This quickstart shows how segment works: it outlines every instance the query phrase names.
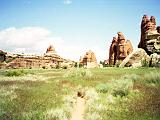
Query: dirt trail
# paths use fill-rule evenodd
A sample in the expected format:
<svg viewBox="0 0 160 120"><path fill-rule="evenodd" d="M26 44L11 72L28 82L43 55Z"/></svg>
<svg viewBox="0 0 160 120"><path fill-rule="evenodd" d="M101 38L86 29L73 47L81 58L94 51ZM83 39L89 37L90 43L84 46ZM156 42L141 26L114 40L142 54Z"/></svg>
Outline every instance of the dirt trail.
<svg viewBox="0 0 160 120"><path fill-rule="evenodd" d="M75 106L73 110L71 120L84 120L84 117L83 119L84 115L85 103L85 99L80 97L77 97L76 105Z"/></svg>

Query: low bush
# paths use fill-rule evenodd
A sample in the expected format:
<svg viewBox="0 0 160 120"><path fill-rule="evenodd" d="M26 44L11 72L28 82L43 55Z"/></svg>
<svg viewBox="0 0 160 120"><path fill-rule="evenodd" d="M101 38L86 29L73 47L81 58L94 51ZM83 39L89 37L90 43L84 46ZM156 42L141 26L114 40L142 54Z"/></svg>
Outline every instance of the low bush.
<svg viewBox="0 0 160 120"><path fill-rule="evenodd" d="M66 64L65 66L61 67L64 69L67 69L68 68Z"/></svg>
<svg viewBox="0 0 160 120"><path fill-rule="evenodd" d="M99 84L96 86L96 90L101 93L107 93L109 91L110 87L109 85L102 83L104 84Z"/></svg>
<svg viewBox="0 0 160 120"><path fill-rule="evenodd" d="M11 77L14 76L22 76L27 74L28 72L24 70L10 70L6 72L5 76Z"/></svg>
<svg viewBox="0 0 160 120"><path fill-rule="evenodd" d="M129 77L131 76L123 76L121 79L112 81L112 83L111 83L113 87L112 91L112 95L118 97L116 96L124 97L122 96L127 96L132 89L133 89L133 84L134 86L133 80Z"/></svg>

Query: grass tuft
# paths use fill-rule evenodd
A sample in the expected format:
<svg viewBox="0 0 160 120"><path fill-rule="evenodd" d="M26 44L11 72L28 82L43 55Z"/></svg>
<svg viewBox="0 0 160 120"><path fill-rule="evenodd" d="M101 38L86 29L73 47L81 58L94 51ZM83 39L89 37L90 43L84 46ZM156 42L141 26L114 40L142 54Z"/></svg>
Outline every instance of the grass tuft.
<svg viewBox="0 0 160 120"><path fill-rule="evenodd" d="M142 82L145 82L147 84L156 85L160 85L160 73L156 72L155 73L151 72L152 73L146 74L144 76L144 81Z"/></svg>
<svg viewBox="0 0 160 120"><path fill-rule="evenodd" d="M65 75L64 73L64 77L92 77L93 74L92 73L89 69L73 69L69 70Z"/></svg>

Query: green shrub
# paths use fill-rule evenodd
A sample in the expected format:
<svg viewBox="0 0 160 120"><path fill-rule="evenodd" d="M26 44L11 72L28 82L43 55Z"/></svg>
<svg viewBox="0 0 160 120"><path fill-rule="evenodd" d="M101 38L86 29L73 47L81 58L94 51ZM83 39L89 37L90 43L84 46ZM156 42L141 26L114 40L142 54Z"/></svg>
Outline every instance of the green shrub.
<svg viewBox="0 0 160 120"><path fill-rule="evenodd" d="M68 68L66 64L65 66L61 67L64 69L67 69Z"/></svg>
<svg viewBox="0 0 160 120"><path fill-rule="evenodd" d="M142 67L149 67L149 61L145 59L144 59L141 61Z"/></svg>
<svg viewBox="0 0 160 120"><path fill-rule="evenodd" d="M46 66L42 66L43 69L47 69L47 67Z"/></svg>
<svg viewBox="0 0 160 120"><path fill-rule="evenodd" d="M21 70L10 70L6 72L5 76L11 77L14 76L22 76L27 74L27 71Z"/></svg>
<svg viewBox="0 0 160 120"><path fill-rule="evenodd" d="M114 83L111 83L113 87L112 91L112 95L115 96L119 96L124 97L122 96L127 96L129 93L133 88L133 83L134 85L132 78L131 80L130 76L123 76L121 79L112 81Z"/></svg>
<svg viewBox="0 0 160 120"><path fill-rule="evenodd" d="M109 85L105 84L99 84L96 86L96 90L101 93L107 93L108 92L110 88Z"/></svg>
<svg viewBox="0 0 160 120"><path fill-rule="evenodd" d="M128 95L129 93L129 91L125 89L115 89L117 90L113 90L112 95L116 97L118 96L123 97Z"/></svg>

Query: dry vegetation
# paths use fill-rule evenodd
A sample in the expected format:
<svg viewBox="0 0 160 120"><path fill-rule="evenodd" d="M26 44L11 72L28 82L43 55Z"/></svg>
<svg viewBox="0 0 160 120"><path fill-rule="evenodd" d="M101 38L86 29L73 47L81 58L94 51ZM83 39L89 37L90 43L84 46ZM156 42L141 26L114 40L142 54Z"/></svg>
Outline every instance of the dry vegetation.
<svg viewBox="0 0 160 120"><path fill-rule="evenodd" d="M119 68L107 68L103 69L72 69L68 70L64 69L49 70L45 69L35 70L31 69L17 70L0 70L0 120L5 120L69 120L71 117L71 113L76 102L77 92L81 91L85 92L85 99L86 99L84 120L89 120L153 120L159 120L160 116L160 69L152 68L141 68L137 69Z"/></svg>

